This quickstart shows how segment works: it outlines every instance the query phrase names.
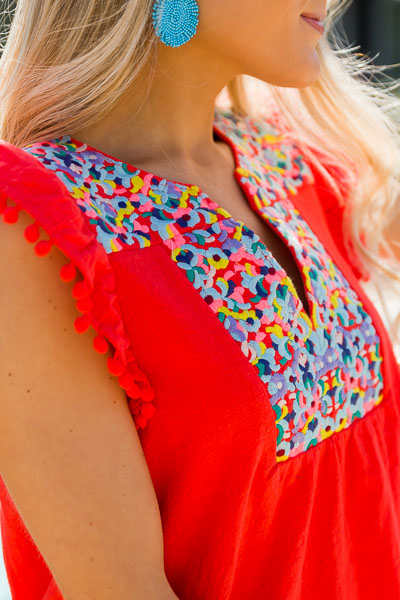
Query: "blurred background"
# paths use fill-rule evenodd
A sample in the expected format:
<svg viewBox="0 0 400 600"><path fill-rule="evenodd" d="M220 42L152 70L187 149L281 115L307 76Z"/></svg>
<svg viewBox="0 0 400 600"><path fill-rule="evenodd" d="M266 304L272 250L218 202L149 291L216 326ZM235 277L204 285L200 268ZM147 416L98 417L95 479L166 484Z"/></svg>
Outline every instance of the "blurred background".
<svg viewBox="0 0 400 600"><path fill-rule="evenodd" d="M350 42L361 46L359 51L374 56L379 52L379 57L374 61L378 64L392 64L400 61L400 0L353 0L343 19L343 27ZM386 72L395 77L400 77L400 66Z"/></svg>
<svg viewBox="0 0 400 600"><path fill-rule="evenodd" d="M361 46L357 51L368 55L374 58L374 63L378 65L391 65L400 61L400 0L354 0L348 7L345 15L341 22L337 23L336 29L342 38L347 40L351 46ZM0 551L0 600L11 600L2 558L2 554ZM6 23L8 19L4 12L16 5L16 0L0 0L0 11L4 16L1 22ZM400 66L385 69L386 74L396 78L400 78Z"/></svg>

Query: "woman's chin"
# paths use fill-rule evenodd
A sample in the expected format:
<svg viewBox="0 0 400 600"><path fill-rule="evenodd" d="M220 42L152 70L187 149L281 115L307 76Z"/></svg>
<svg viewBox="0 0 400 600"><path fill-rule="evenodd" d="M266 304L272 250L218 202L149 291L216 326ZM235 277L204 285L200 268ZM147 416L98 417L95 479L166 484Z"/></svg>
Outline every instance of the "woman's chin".
<svg viewBox="0 0 400 600"><path fill-rule="evenodd" d="M315 48L300 58L298 54L295 61L287 57L287 63L290 64L290 68L282 68L278 71L273 73L266 71L264 65L260 65L260 69L244 69L242 73L246 73L271 85L283 87L303 88L314 84L318 79L320 75L321 66L319 54Z"/></svg>
<svg viewBox="0 0 400 600"><path fill-rule="evenodd" d="M293 74L293 77L277 78L272 81L269 77L254 75L259 79L271 85L282 87L288 87L301 89L312 85L318 80L320 73L320 68L312 70L305 70L300 73Z"/></svg>
<svg viewBox="0 0 400 600"><path fill-rule="evenodd" d="M286 81L279 84L283 87L287 87L302 88L307 87L314 84L318 79L320 75L321 66L318 54L315 52L314 56L305 65L305 63L301 66L293 73L293 77L286 77Z"/></svg>

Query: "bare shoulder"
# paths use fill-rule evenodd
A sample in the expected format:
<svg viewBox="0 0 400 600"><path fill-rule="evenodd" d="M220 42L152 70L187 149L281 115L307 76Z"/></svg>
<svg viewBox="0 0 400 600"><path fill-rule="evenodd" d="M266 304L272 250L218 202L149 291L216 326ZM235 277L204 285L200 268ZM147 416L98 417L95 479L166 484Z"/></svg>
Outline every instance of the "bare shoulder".
<svg viewBox="0 0 400 600"><path fill-rule="evenodd" d="M126 406L126 397L106 368L106 358L93 351L92 341L96 333L91 327L87 333L80 335L74 330L74 320L79 315L72 297L73 282L65 284L59 276L59 271L66 261L65 255L54 245L48 255L39 257L35 254L33 246L24 239L23 233L26 226L34 221L25 211L21 211L18 222L12 225L0 223L0 254L1 258L0 279L0 312L2 320L2 333L0 344L2 379L4 383L4 369L7 369L6 386L8 399L18 394L18 402L26 403L28 408L33 395L51 394L52 384L56 387L58 394L70 394L75 382L79 382L82 411L88 395L83 392L89 389L99 392L97 406L100 410L102 397L112 398L112 404Z"/></svg>
<svg viewBox="0 0 400 600"><path fill-rule="evenodd" d="M54 245L48 255L39 258L24 238L24 228L34 220L22 210L18 222L12 225L0 222L0 312L2 333L0 337L0 472L26 525L66 598L95 597L103 600L137 598L176 598L164 574L162 526L157 499L140 441L124 392L107 368L106 357L94 351L92 342L96 332L91 328L84 335L75 332L74 321L79 314L71 295L73 283L64 283L58 274L67 259Z"/></svg>

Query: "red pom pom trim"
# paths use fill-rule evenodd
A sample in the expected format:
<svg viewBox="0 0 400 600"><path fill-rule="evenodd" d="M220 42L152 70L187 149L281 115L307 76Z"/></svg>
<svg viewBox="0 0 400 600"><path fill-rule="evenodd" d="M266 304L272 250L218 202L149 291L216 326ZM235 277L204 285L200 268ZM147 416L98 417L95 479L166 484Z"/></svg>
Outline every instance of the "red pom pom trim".
<svg viewBox="0 0 400 600"><path fill-rule="evenodd" d="M38 223L33 223L25 228L24 234L25 238L28 242L32 243L36 242L39 238L40 232L40 227Z"/></svg>
<svg viewBox="0 0 400 600"><path fill-rule="evenodd" d="M155 412L155 408L153 404L151 403L145 403L141 408L141 414L144 418L148 419L152 417L153 416Z"/></svg>
<svg viewBox="0 0 400 600"><path fill-rule="evenodd" d="M121 387L126 390L130 388L133 384L134 382L134 378L132 374L126 371L119 377L118 381Z"/></svg>
<svg viewBox="0 0 400 600"><path fill-rule="evenodd" d="M147 386L141 389L141 398L143 402L148 403L149 403L153 401L155 396L153 388L151 386Z"/></svg>
<svg viewBox="0 0 400 600"><path fill-rule="evenodd" d="M125 369L125 365L120 361L114 358L109 357L107 360L107 366L110 373L115 376L119 377L123 373Z"/></svg>
<svg viewBox="0 0 400 600"><path fill-rule="evenodd" d="M108 351L109 347L109 345L107 341L103 336L99 335L97 335L93 340L93 345L95 350L99 353L104 354Z"/></svg>
<svg viewBox="0 0 400 600"><path fill-rule="evenodd" d="M76 331L79 333L83 333L87 331L89 329L90 325L90 321L87 315L83 315L81 316L76 318L74 322L74 326Z"/></svg>
<svg viewBox="0 0 400 600"><path fill-rule="evenodd" d="M73 288L72 292L73 298L77 299L81 299L87 296L90 292L87 285L85 281L84 280L76 283Z"/></svg>
<svg viewBox="0 0 400 600"><path fill-rule="evenodd" d="M133 382L126 390L127 395L131 397L132 398L141 398L141 389L139 385L135 382L133 380Z"/></svg>
<svg viewBox="0 0 400 600"><path fill-rule="evenodd" d="M146 376L136 363L131 347L126 347L125 352L125 360L118 356L116 350L113 357L108 357L107 366L110 373L117 377L120 385L125 391L128 397L128 405L133 416L136 428L140 429L146 427L148 419L152 417L157 410L151 402L154 398L154 392L149 383ZM77 309L84 314L76 318L74 322L74 328L79 334L87 331L91 325L91 312L93 308L93 301L91 297L92 286L82 273L84 278L73 286L72 295L76 302ZM54 243L52 239L44 240L39 240L41 226L36 221L24 229L24 236L27 242L35 244L34 251L39 256L43 256L49 253ZM17 222L19 213L22 208L17 205L7 206L8 195L0 190L0 214L3 214L3 221L12 224ZM77 267L70 261L61 268L59 274L63 282L72 282L77 275ZM106 337L98 333L93 340L94 350L104 355L110 349L110 344Z"/></svg>
<svg viewBox="0 0 400 600"><path fill-rule="evenodd" d="M4 210L3 211L3 218L4 222L11 224L15 223L18 221L18 217L19 211L20 209L15 206L6 206Z"/></svg>
<svg viewBox="0 0 400 600"><path fill-rule="evenodd" d="M79 311L85 313L90 312L91 308L92 310L93 303L89 295L85 297L80 299L76 301L76 306Z"/></svg>
<svg viewBox="0 0 400 600"><path fill-rule="evenodd" d="M52 244L51 240L41 240L35 244L35 251L38 256L42 256L47 255L50 251L53 244Z"/></svg>
<svg viewBox="0 0 400 600"><path fill-rule="evenodd" d="M69 282L74 280L77 274L75 266L70 262L66 264L60 269L60 275L61 279L65 282Z"/></svg>
<svg viewBox="0 0 400 600"><path fill-rule="evenodd" d="M147 419L140 414L137 414L135 417L135 421L137 429L141 428L145 428L147 424Z"/></svg>

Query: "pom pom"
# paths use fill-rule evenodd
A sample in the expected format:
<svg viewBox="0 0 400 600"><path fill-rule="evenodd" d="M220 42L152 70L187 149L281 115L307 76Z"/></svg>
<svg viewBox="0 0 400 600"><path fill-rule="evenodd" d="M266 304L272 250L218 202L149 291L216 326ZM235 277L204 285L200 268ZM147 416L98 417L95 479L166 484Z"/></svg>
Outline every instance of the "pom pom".
<svg viewBox="0 0 400 600"><path fill-rule="evenodd" d="M107 340L103 337L99 335L97 335L93 340L93 345L95 350L99 353L104 354L108 351L109 347Z"/></svg>
<svg viewBox="0 0 400 600"><path fill-rule="evenodd" d="M6 206L6 207L3 212L3 218L4 222L11 224L16 223L18 219L19 211L20 209L16 206Z"/></svg>
<svg viewBox="0 0 400 600"><path fill-rule="evenodd" d="M51 240L42 240L38 242L37 242L35 246L35 251L38 256L43 256L49 253L51 249L52 245L52 244Z"/></svg>
<svg viewBox="0 0 400 600"><path fill-rule="evenodd" d="M74 265L70 262L66 264L61 268L59 273L61 278L64 282L69 282L75 279L77 272L76 274L76 269Z"/></svg>
<svg viewBox="0 0 400 600"><path fill-rule="evenodd" d="M74 326L77 332L79 333L83 333L87 331L90 326L90 322L88 317L86 316L88 315L83 315L78 317L77 317L74 322Z"/></svg>
<svg viewBox="0 0 400 600"><path fill-rule="evenodd" d="M147 423L147 419L143 417L143 416L139 414L140 415L135 416L135 424L137 429L145 427Z"/></svg>
<svg viewBox="0 0 400 600"><path fill-rule="evenodd" d="M87 283L83 280L78 282L73 286L72 293L73 298L78 299L80 299L86 297L90 292Z"/></svg>
<svg viewBox="0 0 400 600"><path fill-rule="evenodd" d="M141 406L141 415L147 419L151 418L153 416L156 411L155 406L151 403L146 403Z"/></svg>
<svg viewBox="0 0 400 600"><path fill-rule="evenodd" d="M79 311L83 313L85 313L90 312L93 306L93 302L89 295L85 297L80 299L76 301L76 306Z"/></svg>
<svg viewBox="0 0 400 600"><path fill-rule="evenodd" d="M130 388L134 382L134 380L133 375L128 372L124 372L119 378L119 383L122 388L126 390Z"/></svg>
<svg viewBox="0 0 400 600"><path fill-rule="evenodd" d="M35 222L25 228L24 235L25 239L29 242L32 243L36 242L39 238L39 228L40 228L39 224Z"/></svg>
<svg viewBox="0 0 400 600"><path fill-rule="evenodd" d="M141 396L141 389L137 383L135 382L134 382L126 389L126 393L129 397L134 398L140 398Z"/></svg>
<svg viewBox="0 0 400 600"><path fill-rule="evenodd" d="M119 377L125 370L125 365L115 358L109 357L107 360L107 366L110 373L115 376Z"/></svg>
<svg viewBox="0 0 400 600"><path fill-rule="evenodd" d="M145 403L153 401L155 396L154 391L152 387L148 385L147 385L141 389L141 398Z"/></svg>

